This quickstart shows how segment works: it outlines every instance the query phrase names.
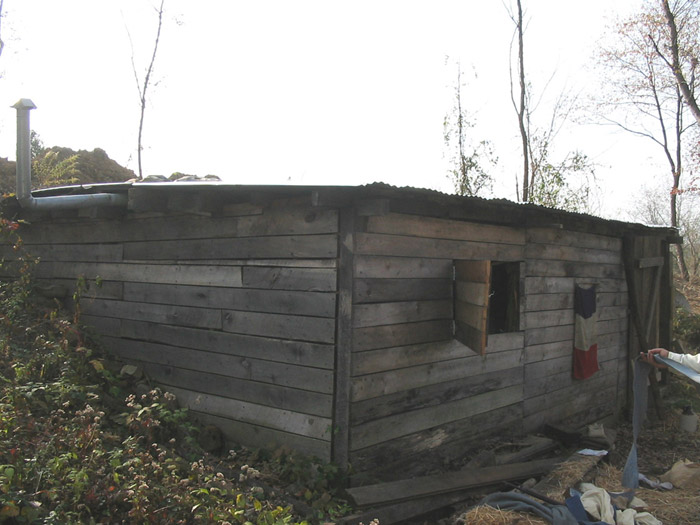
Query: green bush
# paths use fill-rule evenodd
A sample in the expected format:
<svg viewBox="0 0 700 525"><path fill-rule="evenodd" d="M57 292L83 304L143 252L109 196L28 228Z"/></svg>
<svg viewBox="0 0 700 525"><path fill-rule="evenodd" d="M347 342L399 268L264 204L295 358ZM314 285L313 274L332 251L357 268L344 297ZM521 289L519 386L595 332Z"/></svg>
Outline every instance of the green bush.
<svg viewBox="0 0 700 525"><path fill-rule="evenodd" d="M134 394L133 379L119 378L119 367L100 351L99 346L83 331L75 314L68 315L58 305L34 300L32 272L37 260L23 254L5 264L17 271L17 279L0 282L0 523L215 523L273 525L305 522L306 514L293 509L284 487L270 489L280 481L276 473L284 469L285 460L242 449L223 458L206 455L197 445L198 428L185 410L177 407L174 396L155 387L140 395ZM306 463L295 472L295 482L303 488L304 500L299 502L315 522L347 508L327 481L337 475L331 467ZM18 223L1 219L0 234L21 253L21 241L17 235ZM249 466L254 458L256 469Z"/></svg>
<svg viewBox="0 0 700 525"><path fill-rule="evenodd" d="M700 315L688 312L682 309L677 309L674 318L674 335L676 339L682 340L688 343L694 351L700 351Z"/></svg>

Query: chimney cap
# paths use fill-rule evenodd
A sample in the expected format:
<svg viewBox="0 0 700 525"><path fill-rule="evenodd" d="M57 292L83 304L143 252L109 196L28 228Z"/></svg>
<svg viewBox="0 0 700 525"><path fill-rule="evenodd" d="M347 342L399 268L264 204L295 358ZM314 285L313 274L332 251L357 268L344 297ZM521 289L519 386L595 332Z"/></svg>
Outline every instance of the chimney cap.
<svg viewBox="0 0 700 525"><path fill-rule="evenodd" d="M18 102L13 105L12 107L16 109L26 109L30 110L32 109L36 109L36 106L31 99L25 98L21 98Z"/></svg>

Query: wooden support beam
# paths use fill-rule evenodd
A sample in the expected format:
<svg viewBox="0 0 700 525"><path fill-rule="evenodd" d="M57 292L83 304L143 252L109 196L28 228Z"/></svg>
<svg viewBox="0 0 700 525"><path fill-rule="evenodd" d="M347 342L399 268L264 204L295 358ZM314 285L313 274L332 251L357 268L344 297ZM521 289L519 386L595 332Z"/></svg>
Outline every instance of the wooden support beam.
<svg viewBox="0 0 700 525"><path fill-rule="evenodd" d="M562 459L556 458L474 469L470 469L385 483L376 484L348 489L346 491L358 507L363 508L397 503L417 498L444 494L461 491L466 489L497 484L501 482L528 478L546 473L553 469Z"/></svg>

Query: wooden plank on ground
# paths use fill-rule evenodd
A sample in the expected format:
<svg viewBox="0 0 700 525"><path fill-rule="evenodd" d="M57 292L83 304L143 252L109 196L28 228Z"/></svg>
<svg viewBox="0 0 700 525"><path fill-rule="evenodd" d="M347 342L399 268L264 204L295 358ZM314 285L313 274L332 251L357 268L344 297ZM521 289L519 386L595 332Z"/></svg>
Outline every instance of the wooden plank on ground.
<svg viewBox="0 0 700 525"><path fill-rule="evenodd" d="M415 498L448 493L475 487L492 485L496 483L524 479L546 473L552 470L562 459L548 459L477 469L471 469L455 472L449 472L416 478L347 489L346 491L358 507L363 508L405 501Z"/></svg>

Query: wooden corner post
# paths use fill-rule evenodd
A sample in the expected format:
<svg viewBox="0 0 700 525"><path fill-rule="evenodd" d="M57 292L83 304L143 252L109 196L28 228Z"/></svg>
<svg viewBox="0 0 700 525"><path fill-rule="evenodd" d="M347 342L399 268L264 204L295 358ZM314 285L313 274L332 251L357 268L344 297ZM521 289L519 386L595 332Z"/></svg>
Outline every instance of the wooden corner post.
<svg viewBox="0 0 700 525"><path fill-rule="evenodd" d="M333 425L331 439L331 458L341 469L347 470L349 461L350 411L350 387L351 361L353 341L353 318L354 246L355 212L354 207L342 207L339 213L339 241L337 277L337 286L335 368L335 375L333 403Z"/></svg>

